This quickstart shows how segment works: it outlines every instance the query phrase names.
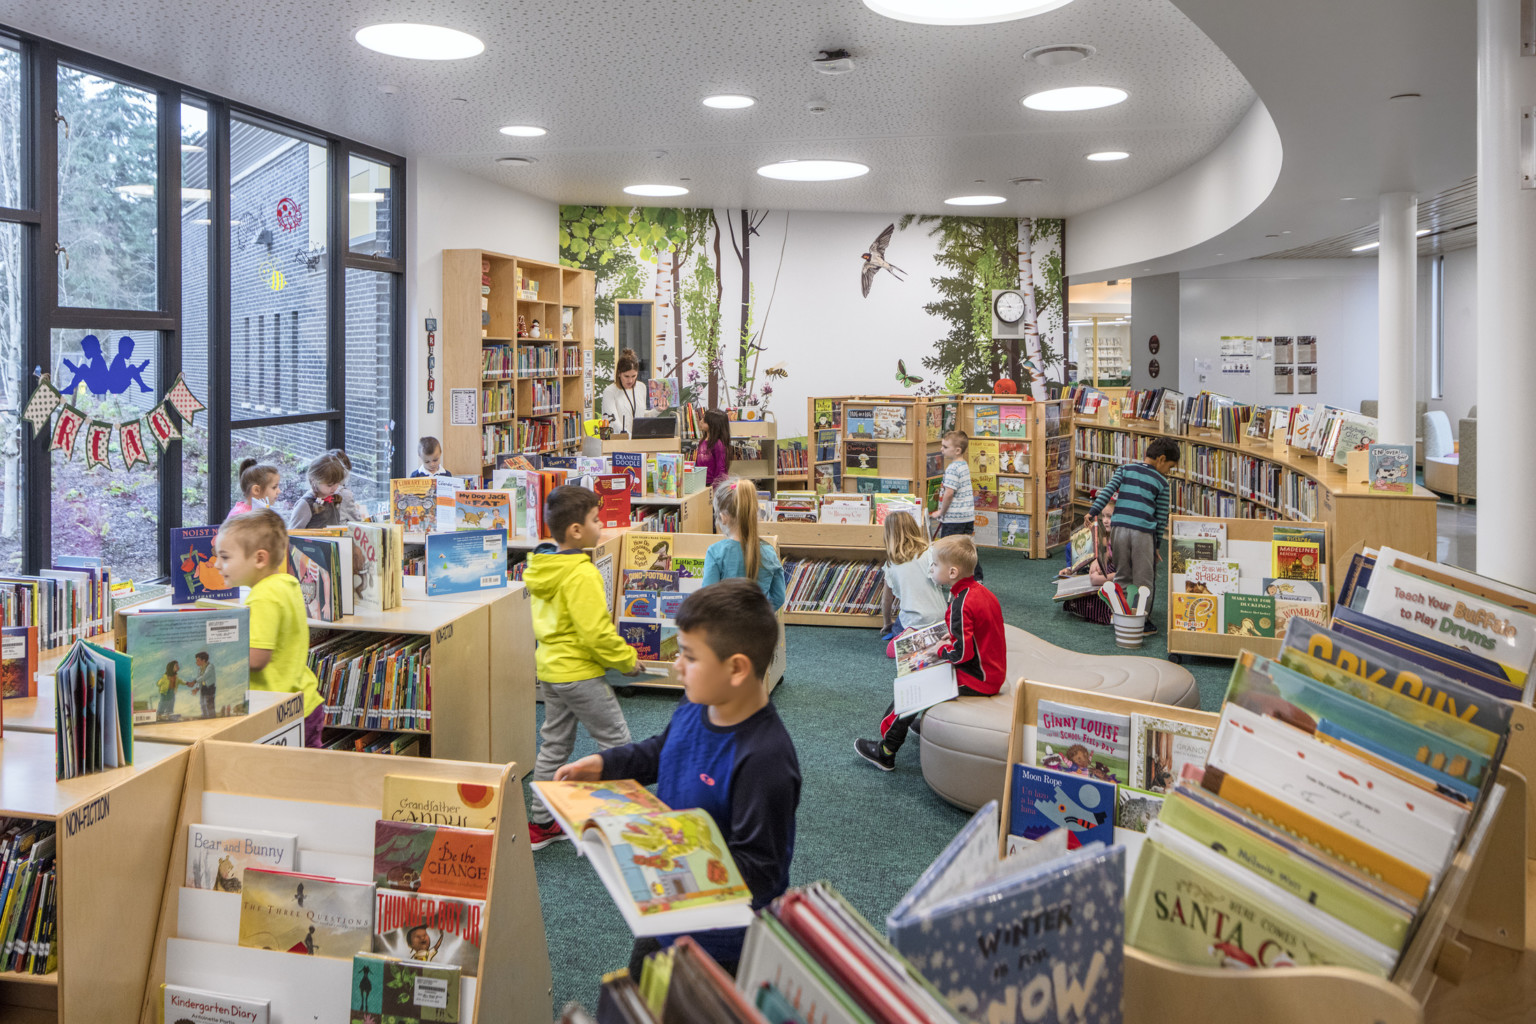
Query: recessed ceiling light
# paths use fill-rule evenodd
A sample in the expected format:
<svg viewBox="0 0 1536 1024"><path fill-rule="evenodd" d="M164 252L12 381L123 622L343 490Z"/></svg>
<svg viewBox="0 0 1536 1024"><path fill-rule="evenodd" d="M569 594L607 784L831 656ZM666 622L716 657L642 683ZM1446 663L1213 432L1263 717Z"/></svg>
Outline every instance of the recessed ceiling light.
<svg viewBox="0 0 1536 1024"><path fill-rule="evenodd" d="M349 192L349 200L355 202L370 202L375 203L384 201L386 198L386 194L382 192L372 191L366 192Z"/></svg>
<svg viewBox="0 0 1536 1024"><path fill-rule="evenodd" d="M1130 154L1123 151L1103 151L1086 155L1086 159L1097 162L1109 162L1127 159Z"/></svg>
<svg viewBox="0 0 1536 1024"><path fill-rule="evenodd" d="M1226 254L1218 252L1218 253L1213 254L1216 256L1221 257L1219 256L1223 256Z"/></svg>
<svg viewBox="0 0 1536 1024"><path fill-rule="evenodd" d="M1119 88L1104 86L1072 86L1038 92L1025 97L1022 101L1023 105L1031 109L1045 111L1077 111L1102 108L1115 105L1128 99L1127 92Z"/></svg>
<svg viewBox="0 0 1536 1024"><path fill-rule="evenodd" d="M1418 229L1416 232L1416 237L1422 237L1430 234L1431 230L1432 229L1426 228L1422 229Z"/></svg>
<svg viewBox="0 0 1536 1024"><path fill-rule="evenodd" d="M1086 44L1061 44L1035 47L1025 52L1024 58L1046 66L1065 66L1079 62L1093 55L1097 51L1093 46Z"/></svg>
<svg viewBox="0 0 1536 1024"><path fill-rule="evenodd" d="M496 163L502 165L527 165L537 163L534 158L522 156L503 156L495 159Z"/></svg>
<svg viewBox="0 0 1536 1024"><path fill-rule="evenodd" d="M1352 248L1351 252L1361 252L1376 249L1380 243L1379 241L1375 241L1358 246Z"/></svg>
<svg viewBox="0 0 1536 1024"><path fill-rule="evenodd" d="M1355 201L1357 197L1348 196L1350 197L1341 197L1340 201Z"/></svg>
<svg viewBox="0 0 1536 1024"><path fill-rule="evenodd" d="M817 159L803 160L790 159L758 168L757 173L762 176L779 180L794 181L821 181L850 179L869 173L869 167L863 164L850 161Z"/></svg>
<svg viewBox="0 0 1536 1024"><path fill-rule="evenodd" d="M743 109L755 105L756 101L753 97L742 94L720 94L705 97L702 101L705 106L717 109Z"/></svg>
<svg viewBox="0 0 1536 1024"><path fill-rule="evenodd" d="M623 191L628 194L640 196L655 197L674 197L687 194L690 190L681 186L654 184L638 184L624 187Z"/></svg>
<svg viewBox="0 0 1536 1024"><path fill-rule="evenodd" d="M957 206L978 206L995 205L1007 202L1005 197L993 195L968 195L948 198L944 200L945 204Z"/></svg>
<svg viewBox="0 0 1536 1024"><path fill-rule="evenodd" d="M389 23L368 26L358 31L355 36L357 42L367 48L387 55L422 60L457 60L475 56L483 52L485 48L481 40L467 33L440 26L410 23Z"/></svg>
<svg viewBox="0 0 1536 1024"><path fill-rule="evenodd" d="M865 6L875 13L900 21L934 25L971 25L995 23L1035 16L1064 6L1072 0L864 0Z"/></svg>
<svg viewBox="0 0 1536 1024"><path fill-rule="evenodd" d="M528 138L539 137L546 135L548 130L540 127L528 125L508 125L500 128L500 133L508 136Z"/></svg>

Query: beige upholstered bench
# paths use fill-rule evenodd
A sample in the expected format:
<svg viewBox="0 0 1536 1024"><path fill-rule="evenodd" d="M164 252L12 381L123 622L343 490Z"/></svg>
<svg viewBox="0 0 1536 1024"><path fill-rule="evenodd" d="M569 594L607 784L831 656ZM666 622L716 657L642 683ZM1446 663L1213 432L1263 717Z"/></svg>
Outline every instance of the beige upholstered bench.
<svg viewBox="0 0 1536 1024"><path fill-rule="evenodd" d="M970 811L1003 794L1012 710L1013 681L1020 678L1176 706L1199 707L1199 692L1193 676L1184 668L1156 658L1135 656L1100 656L1070 651L1049 643L1015 626L1006 626L1009 681L996 697L963 697L937 706L926 712L921 725L921 763L925 781L942 799Z"/></svg>

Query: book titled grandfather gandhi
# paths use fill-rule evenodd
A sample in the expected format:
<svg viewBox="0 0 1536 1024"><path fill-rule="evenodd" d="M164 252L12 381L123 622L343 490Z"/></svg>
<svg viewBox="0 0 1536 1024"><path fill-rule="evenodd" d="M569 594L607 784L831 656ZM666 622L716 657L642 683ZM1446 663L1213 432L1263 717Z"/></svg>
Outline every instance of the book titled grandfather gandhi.
<svg viewBox="0 0 1536 1024"><path fill-rule="evenodd" d="M350 959L356 953L369 951L373 941L374 907L374 884L253 867L246 868L242 882L239 945L308 955Z"/></svg>
<svg viewBox="0 0 1536 1024"><path fill-rule="evenodd" d="M387 820L454 826L452 827L488 829L495 827L498 785L394 774L384 776L382 815Z"/></svg>

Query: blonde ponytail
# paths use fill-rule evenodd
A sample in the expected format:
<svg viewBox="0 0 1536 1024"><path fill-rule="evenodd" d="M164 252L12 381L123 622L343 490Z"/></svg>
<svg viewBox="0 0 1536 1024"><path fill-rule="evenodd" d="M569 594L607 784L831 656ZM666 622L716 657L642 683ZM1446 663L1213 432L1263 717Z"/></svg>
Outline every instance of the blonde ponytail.
<svg viewBox="0 0 1536 1024"><path fill-rule="evenodd" d="M755 581L761 566L761 557L758 524L757 489L751 480L733 477L729 477L717 484L713 493L713 503L716 519L723 521L729 520L739 534L743 551L746 577Z"/></svg>

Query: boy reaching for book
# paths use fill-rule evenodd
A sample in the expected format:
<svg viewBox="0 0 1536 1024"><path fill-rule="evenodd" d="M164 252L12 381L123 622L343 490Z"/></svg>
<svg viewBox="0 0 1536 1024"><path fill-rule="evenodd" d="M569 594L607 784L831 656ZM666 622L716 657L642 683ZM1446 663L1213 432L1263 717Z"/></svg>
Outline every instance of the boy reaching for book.
<svg viewBox="0 0 1536 1024"><path fill-rule="evenodd" d="M1110 481L1099 490L1088 512L1090 518L1098 516L1111 501L1115 502L1110 538L1119 582L1149 588L1154 595L1164 533L1169 519L1170 491L1167 475L1180 460L1180 448L1171 438L1161 437L1152 440L1142 461L1123 465L1116 469ZM1155 634L1149 598L1146 632Z"/></svg>
<svg viewBox="0 0 1536 1024"><path fill-rule="evenodd" d="M1001 690L1006 674L1006 650L1003 619L997 597L974 577L978 558L973 540L967 535L942 537L932 544L933 582L949 590L950 600L944 616L949 639L924 660L927 665L947 660L954 668L960 696L993 696ZM856 753L884 772L894 770L896 753L904 742L915 716L897 718L893 701L882 719L880 740L855 739Z"/></svg>
<svg viewBox="0 0 1536 1024"><path fill-rule="evenodd" d="M756 581L735 577L696 591L685 599L676 617L680 653L675 666L686 692L664 732L645 741L616 747L563 766L554 776L557 781L635 780L644 785L657 784L656 796L673 809L701 808L714 819L751 894L754 911L786 892L794 847L801 778L795 747L768 694L764 680L779 633L774 612ZM745 929L722 929L693 935L695 940L732 974L740 957ZM678 936L637 939L631 956L630 975L637 978L644 957L672 943Z"/></svg>

